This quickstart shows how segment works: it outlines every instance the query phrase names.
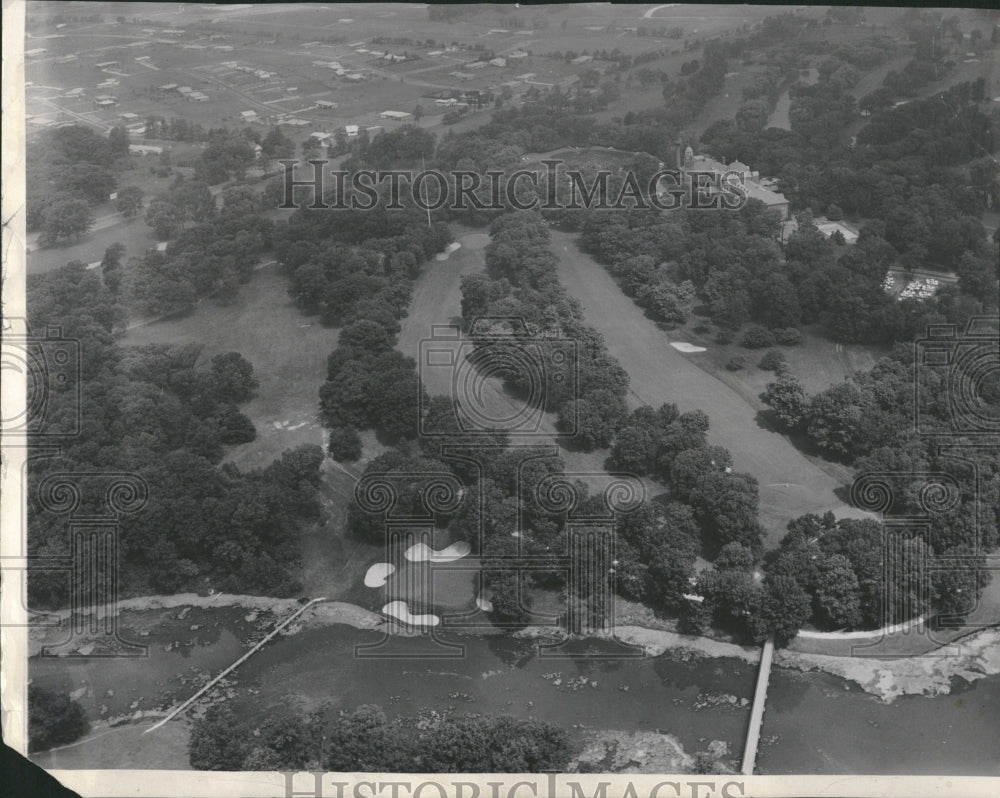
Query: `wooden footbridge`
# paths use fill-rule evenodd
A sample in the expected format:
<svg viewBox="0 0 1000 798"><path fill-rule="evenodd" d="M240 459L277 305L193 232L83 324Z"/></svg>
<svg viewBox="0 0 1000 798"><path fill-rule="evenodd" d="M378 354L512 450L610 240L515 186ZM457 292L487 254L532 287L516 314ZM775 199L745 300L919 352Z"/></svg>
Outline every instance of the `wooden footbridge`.
<svg viewBox="0 0 1000 798"><path fill-rule="evenodd" d="M751 714L744 752L741 773L745 775L752 775L755 765L765 705L775 641L770 637L763 645Z"/></svg>

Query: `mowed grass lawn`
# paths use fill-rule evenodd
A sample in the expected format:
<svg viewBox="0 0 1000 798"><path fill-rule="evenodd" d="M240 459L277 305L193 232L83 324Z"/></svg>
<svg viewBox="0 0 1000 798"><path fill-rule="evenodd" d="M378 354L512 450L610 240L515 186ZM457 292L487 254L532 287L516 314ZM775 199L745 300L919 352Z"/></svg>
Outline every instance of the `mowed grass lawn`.
<svg viewBox="0 0 1000 798"><path fill-rule="evenodd" d="M804 330L803 342L796 346L774 346L785 356L793 376L801 383L807 394L815 394L851 376L856 372L870 369L878 359L888 354L888 349L875 346L836 343L826 338L817 327ZM688 356L705 370L711 373L760 409L767 408L758 397L776 377L775 372L761 369L759 363L767 349L747 349L740 344L742 334L736 334L734 342L723 345L716 342L714 325L710 334L697 334L693 328L707 319L694 317L683 326L666 332L670 341L684 341L707 348L707 352ZM725 367L734 357L742 357L746 366L733 372Z"/></svg>
<svg viewBox="0 0 1000 798"><path fill-rule="evenodd" d="M771 429L759 416L759 405L749 388L720 381L705 366L705 353L684 355L672 348L670 342L686 339L664 332L625 295L603 267L578 248L576 235L560 231L552 231L553 250L560 260L559 278L570 294L581 303L586 321L603 334L611 354L617 357L631 378L629 405L676 403L682 412L701 408L710 417L709 441L731 450L735 469L757 477L760 487L760 517L766 531L766 545L775 546L784 535L787 521L807 513L821 514L830 509L840 516L859 515L834 492L848 481L846 470L803 455L787 438Z"/></svg>
<svg viewBox="0 0 1000 798"><path fill-rule="evenodd" d="M132 724L98 731L80 741L59 750L41 752L30 757L34 763L47 770L135 769L140 770L189 770L188 748L192 726L187 720L179 719L166 724L150 734L143 734L155 721ZM69 784L74 788L86 789L82 779L78 784Z"/></svg>
<svg viewBox="0 0 1000 798"><path fill-rule="evenodd" d="M27 257L28 274L41 274L61 268L73 261L80 261L87 265L101 260L107 248L116 242L126 246L125 259L141 255L148 249L156 246L157 241L152 231L140 216L129 220L120 218L113 220L112 224L91 231L69 246L47 249L32 247ZM109 202L95 210L95 216L102 217L116 212ZM32 235L28 240L35 241L38 236Z"/></svg>

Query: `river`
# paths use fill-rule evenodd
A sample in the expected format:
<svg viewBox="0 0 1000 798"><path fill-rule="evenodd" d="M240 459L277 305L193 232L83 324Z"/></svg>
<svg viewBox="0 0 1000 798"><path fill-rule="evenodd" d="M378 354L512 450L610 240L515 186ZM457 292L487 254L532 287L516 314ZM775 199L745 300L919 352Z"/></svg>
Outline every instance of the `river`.
<svg viewBox="0 0 1000 798"><path fill-rule="evenodd" d="M447 658L431 656L448 650L424 637L396 638L375 657L359 658L355 648L383 640L379 633L337 625L309 629L271 642L238 670L222 689L238 716L259 721L265 714L307 710L325 702L346 710L365 703L378 703L392 716L426 709L504 714L550 720L578 737L586 730L660 731L674 735L689 754L706 749L711 740L725 740L737 765L741 756L757 666L732 658L708 658L677 651L658 657L604 660L594 655L612 652L605 641L580 641L572 659L539 658L535 642L504 637L441 636L445 644L464 647ZM957 679L950 695L900 698L888 705L860 690L857 685L832 675L773 669L757 770L761 774L816 773L902 773L1000 775L1000 676L987 677L970 685ZM238 657L248 628L242 609L192 610L182 625L199 625L200 639L193 647L165 651L163 642L182 631L176 622L166 635L154 629L149 654L141 669L128 660L32 659L31 675L39 684L68 690L88 688L80 700L95 719L100 705L112 705L111 713L127 712L141 695L140 709L155 708L162 690L175 702L193 693L198 682L179 683L178 674L216 673ZM85 766L116 767L116 750L95 742ZM148 613L130 613L125 631L150 624ZM163 767L185 768L181 754Z"/></svg>

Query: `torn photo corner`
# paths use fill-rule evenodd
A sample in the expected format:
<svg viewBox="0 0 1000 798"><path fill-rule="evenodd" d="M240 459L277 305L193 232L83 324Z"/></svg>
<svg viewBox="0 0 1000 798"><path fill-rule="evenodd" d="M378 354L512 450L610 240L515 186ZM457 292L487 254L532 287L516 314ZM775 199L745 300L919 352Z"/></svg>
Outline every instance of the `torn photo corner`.
<svg viewBox="0 0 1000 798"><path fill-rule="evenodd" d="M748 798L752 796L991 796L1000 794L1000 151L1000 14L995 9L679 4L134 3L14 1L3 4L3 258L0 678L4 742L77 795L196 798ZM6 774L13 795L37 794L43 782Z"/></svg>

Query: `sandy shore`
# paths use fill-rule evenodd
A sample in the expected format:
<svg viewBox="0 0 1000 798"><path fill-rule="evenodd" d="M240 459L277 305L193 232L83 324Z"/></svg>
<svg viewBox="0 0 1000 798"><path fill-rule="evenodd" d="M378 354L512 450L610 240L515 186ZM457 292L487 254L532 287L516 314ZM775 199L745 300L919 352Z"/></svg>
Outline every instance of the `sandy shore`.
<svg viewBox="0 0 1000 798"><path fill-rule="evenodd" d="M866 657L831 656L779 650L774 655L774 665L806 671L817 670L826 672L857 683L867 692L877 696L887 703L902 695L930 695L949 694L954 676L970 682L1000 673L1000 628L990 628L931 653L910 657L886 660Z"/></svg>

